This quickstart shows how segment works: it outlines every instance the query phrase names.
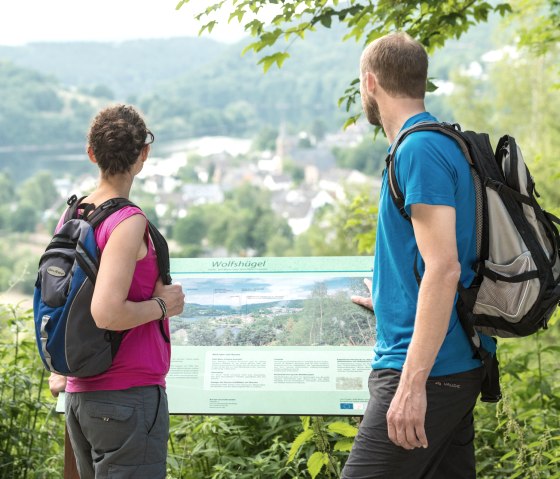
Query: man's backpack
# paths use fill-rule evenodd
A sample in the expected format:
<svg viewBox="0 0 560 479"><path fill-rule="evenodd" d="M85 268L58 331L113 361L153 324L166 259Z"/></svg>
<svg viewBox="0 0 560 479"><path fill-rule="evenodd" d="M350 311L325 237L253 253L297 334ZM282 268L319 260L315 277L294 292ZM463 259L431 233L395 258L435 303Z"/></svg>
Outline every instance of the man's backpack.
<svg viewBox="0 0 560 479"><path fill-rule="evenodd" d="M476 353L484 360L485 353L481 346L478 331L491 336L506 337L518 337L530 335L547 326L547 322L560 302L560 239L558 229L554 223L560 224L560 220L540 207L535 197L535 185L514 138L506 135L501 138L494 153L487 134L469 131L461 132L459 125L431 122L422 122L402 131L394 141L386 161L390 194L403 217L410 219L404 208L404 197L397 183L394 158L398 147L407 136L418 131L435 131L451 137L457 142L470 165L476 194L477 263L472 266L476 275L471 285L465 288L459 283L457 307L458 315ZM416 280L420 279L415 265Z"/></svg>
<svg viewBox="0 0 560 479"><path fill-rule="evenodd" d="M109 368L126 331L119 332L101 329L96 326L90 309L100 258L100 252L95 239L94 230L105 219L123 207L136 205L123 198L110 199L97 207L90 204L82 204L74 194L68 201L68 206L63 223L40 258L39 269L34 294L34 318L37 343L40 355L46 369L65 376L86 377L100 374ZM156 251L160 276L165 284L171 283L167 242L149 221L149 232ZM169 341L162 324L160 323L161 334Z"/></svg>

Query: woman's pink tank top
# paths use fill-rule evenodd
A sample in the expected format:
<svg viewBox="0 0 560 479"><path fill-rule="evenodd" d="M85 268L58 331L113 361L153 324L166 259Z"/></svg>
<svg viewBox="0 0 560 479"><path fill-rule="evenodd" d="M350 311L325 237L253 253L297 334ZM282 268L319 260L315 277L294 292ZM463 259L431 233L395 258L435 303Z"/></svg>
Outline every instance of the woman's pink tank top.
<svg viewBox="0 0 560 479"><path fill-rule="evenodd" d="M165 387L165 377L169 369L171 349L169 344L164 341L158 319L127 331L111 366L106 372L95 376L84 378L68 378L66 389L70 393L103 390L121 390L141 386L160 385ZM146 300L152 297L154 289L159 273L155 251L150 239L148 245L148 252L145 257L137 261L127 300L138 302ZM136 214L144 214L139 208L127 206L114 213L101 223L95 231L96 242L102 252L113 230L124 220ZM164 328L169 338L169 322L167 317L164 321Z"/></svg>

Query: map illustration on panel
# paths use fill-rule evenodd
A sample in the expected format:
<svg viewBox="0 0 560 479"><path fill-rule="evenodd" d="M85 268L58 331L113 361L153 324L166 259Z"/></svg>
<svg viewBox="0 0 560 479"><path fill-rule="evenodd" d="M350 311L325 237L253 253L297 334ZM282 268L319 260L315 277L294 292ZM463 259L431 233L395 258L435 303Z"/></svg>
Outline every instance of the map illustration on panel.
<svg viewBox="0 0 560 479"><path fill-rule="evenodd" d="M350 299L352 295L368 296L369 292L363 282L363 277L350 276L342 272L338 274L317 272L312 275L304 274L261 274L203 277L179 277L186 295L186 304L182 315L171 319L171 337L173 345L190 346L360 346L373 345L375 341L375 320L371 312L353 303Z"/></svg>

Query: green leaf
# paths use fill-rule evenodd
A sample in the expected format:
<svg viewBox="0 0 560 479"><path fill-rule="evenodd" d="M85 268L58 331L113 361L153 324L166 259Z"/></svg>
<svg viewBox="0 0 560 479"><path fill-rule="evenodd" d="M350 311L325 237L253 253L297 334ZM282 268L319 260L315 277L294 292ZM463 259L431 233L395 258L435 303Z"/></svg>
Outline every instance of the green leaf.
<svg viewBox="0 0 560 479"><path fill-rule="evenodd" d="M308 416L303 416L299 419L301 419L303 429L305 430L309 429L310 421L310 417Z"/></svg>
<svg viewBox="0 0 560 479"><path fill-rule="evenodd" d="M427 80L426 87L426 91L429 92L433 92L437 90L438 88L438 86L434 83L433 82L431 78L428 78Z"/></svg>
<svg viewBox="0 0 560 479"><path fill-rule="evenodd" d="M300 448L308 441L313 437L313 429L307 429L298 435L292 444L288 456L288 463L292 461L295 457Z"/></svg>
<svg viewBox="0 0 560 479"><path fill-rule="evenodd" d="M331 15L324 15L320 17L319 16L319 20L322 25L327 28L330 28L332 23L332 19Z"/></svg>
<svg viewBox="0 0 560 479"><path fill-rule="evenodd" d="M258 51L257 48L259 47L260 43L261 42L254 42L244 47L246 48L243 48L241 55L243 55L249 51L251 50Z"/></svg>
<svg viewBox="0 0 560 479"><path fill-rule="evenodd" d="M258 64L262 64L265 74L269 70L272 65L276 63L279 69L281 68L283 63L290 55L286 52L277 52L277 53L270 55L264 57L259 60Z"/></svg>
<svg viewBox="0 0 560 479"><path fill-rule="evenodd" d="M279 25L285 22L285 17L283 14L279 14L277 15L269 22L273 25Z"/></svg>
<svg viewBox="0 0 560 479"><path fill-rule="evenodd" d="M347 437L355 437L358 431L356 427L341 421L337 421L329 424L327 428L330 432L338 434Z"/></svg>
<svg viewBox="0 0 560 479"><path fill-rule="evenodd" d="M513 10L512 9L511 5L508 3L503 3L494 7L494 10L499 12L500 16L504 16L507 13L512 13Z"/></svg>
<svg viewBox="0 0 560 479"><path fill-rule="evenodd" d="M314 479L319 473L324 465L327 465L329 462L329 457L327 453L322 453L317 451L312 454L307 462L308 470L310 474L312 479Z"/></svg>
<svg viewBox="0 0 560 479"><path fill-rule="evenodd" d="M237 18L239 24L240 23L241 23L243 18L245 14L245 11L241 10L238 9L238 10L233 11L230 15L228 19L228 23L230 23L233 18Z"/></svg>
<svg viewBox="0 0 560 479"><path fill-rule="evenodd" d="M560 345L549 345L551 346L547 346L542 349L541 352L560 352Z"/></svg>
<svg viewBox="0 0 560 479"><path fill-rule="evenodd" d="M213 20L209 22L201 27L198 34L201 35L207 29L210 34L217 23L217 21Z"/></svg>
<svg viewBox="0 0 560 479"><path fill-rule="evenodd" d="M337 451L350 452L351 449L354 443L354 438L345 438L338 441L334 444L334 451Z"/></svg>
<svg viewBox="0 0 560 479"><path fill-rule="evenodd" d="M502 456L501 455L500 461L504 461L509 458L513 456L518 453L518 451L514 449L515 450L510 451Z"/></svg>
<svg viewBox="0 0 560 479"><path fill-rule="evenodd" d="M314 29L312 24L308 22L304 22L292 27L285 30L285 38L288 39L294 34L298 35L303 40L305 36L305 32L308 30L313 31Z"/></svg>
<svg viewBox="0 0 560 479"><path fill-rule="evenodd" d="M360 118L361 114L357 114L348 118L343 125L343 130L344 130L350 126L353 125L355 125L358 119Z"/></svg>
<svg viewBox="0 0 560 479"><path fill-rule="evenodd" d="M255 19L250 22L249 22L244 26L244 30L249 32L252 36L257 36L261 34L263 30L263 22L262 22L257 19Z"/></svg>
<svg viewBox="0 0 560 479"><path fill-rule="evenodd" d="M177 10L178 10L184 5L190 1L188 0L183 0L179 1L175 8Z"/></svg>
<svg viewBox="0 0 560 479"><path fill-rule="evenodd" d="M510 475L510 479L514 479L521 476L525 472L522 468L521 470L519 470L514 474L511 476Z"/></svg>
<svg viewBox="0 0 560 479"><path fill-rule="evenodd" d="M280 28L278 28L272 31L266 32L265 32L260 35L260 39L262 46L256 51L258 51L267 46L272 46L283 32Z"/></svg>

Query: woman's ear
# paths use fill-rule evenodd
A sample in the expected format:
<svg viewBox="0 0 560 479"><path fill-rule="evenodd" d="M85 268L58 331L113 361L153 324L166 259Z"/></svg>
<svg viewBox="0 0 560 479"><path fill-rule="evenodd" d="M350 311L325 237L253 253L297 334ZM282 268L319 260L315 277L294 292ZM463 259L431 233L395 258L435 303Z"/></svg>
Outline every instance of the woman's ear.
<svg viewBox="0 0 560 479"><path fill-rule="evenodd" d="M150 145L146 145L142 150L141 154L141 158L142 162L145 162L147 159L149 155L149 153L151 149Z"/></svg>
<svg viewBox="0 0 560 479"><path fill-rule="evenodd" d="M90 161L95 164L97 164L97 161L94 154L92 147L89 144L86 150Z"/></svg>

